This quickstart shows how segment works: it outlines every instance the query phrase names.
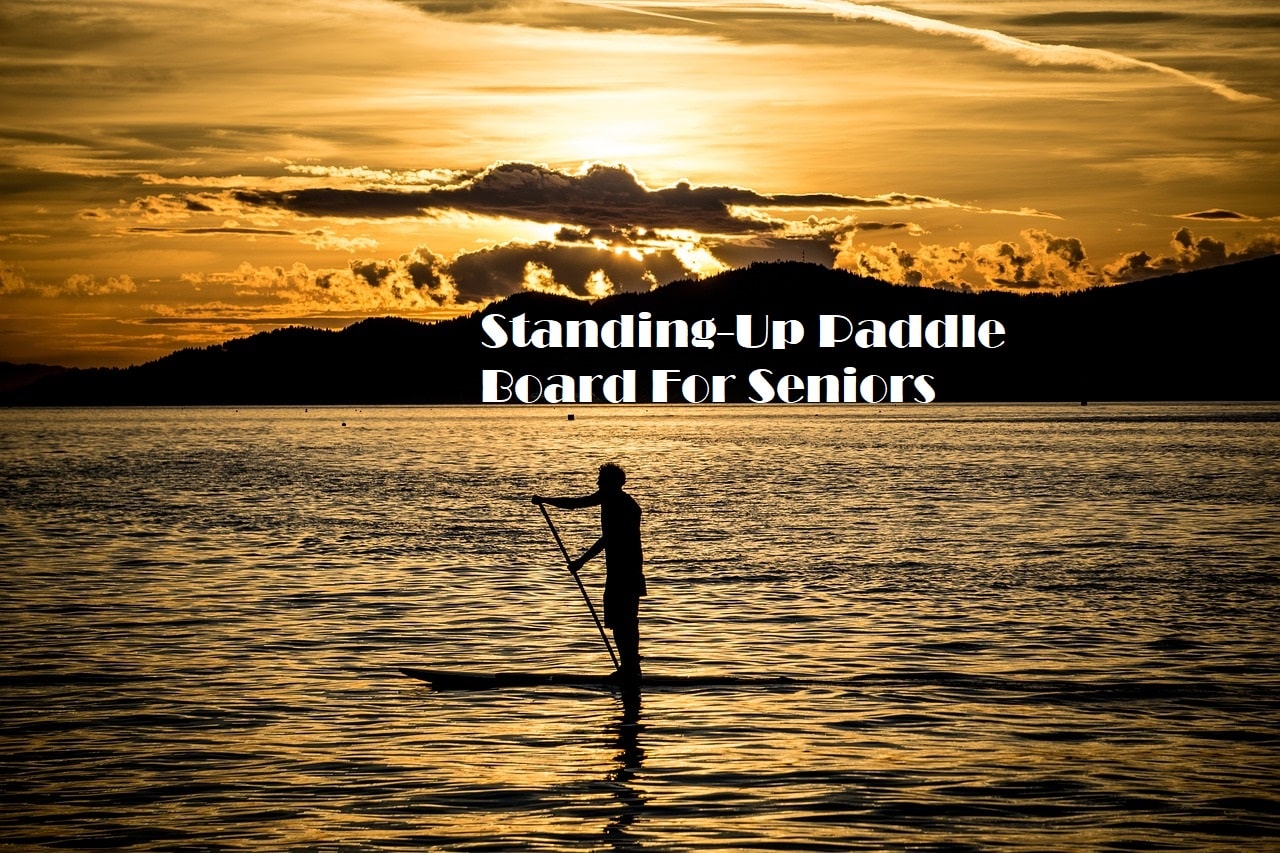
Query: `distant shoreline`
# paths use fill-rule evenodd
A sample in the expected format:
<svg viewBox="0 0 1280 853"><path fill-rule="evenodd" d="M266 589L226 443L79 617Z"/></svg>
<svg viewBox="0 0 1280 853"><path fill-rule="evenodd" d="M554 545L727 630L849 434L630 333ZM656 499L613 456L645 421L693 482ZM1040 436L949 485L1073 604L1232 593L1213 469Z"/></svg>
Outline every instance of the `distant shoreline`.
<svg viewBox="0 0 1280 853"><path fill-rule="evenodd" d="M363 320L338 331L293 326L170 355L129 369L0 365L0 406L258 406L524 404L585 406L604 399L611 405L758 404L926 405L975 402L1096 404L1109 401L1267 401L1280 399L1280 381L1267 369L1273 354L1270 300L1280 269L1279 255L1167 277L1062 294L971 293L894 285L817 265L788 262L757 264L706 279L674 282L647 292L619 294L593 302L532 292L517 293L468 316L428 323L390 317ZM608 347L569 347L554 334L558 328L608 329L614 322L624 335ZM650 316L656 333L664 323L696 331L685 346L659 346L645 341ZM529 337L509 336L504 318L527 318ZM626 338L622 318L635 318L635 340Z"/></svg>

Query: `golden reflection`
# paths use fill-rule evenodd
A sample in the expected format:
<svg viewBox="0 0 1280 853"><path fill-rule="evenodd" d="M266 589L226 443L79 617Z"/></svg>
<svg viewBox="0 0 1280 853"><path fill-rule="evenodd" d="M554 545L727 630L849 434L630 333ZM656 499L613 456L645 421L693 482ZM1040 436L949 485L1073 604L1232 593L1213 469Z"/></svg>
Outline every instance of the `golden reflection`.
<svg viewBox="0 0 1280 853"><path fill-rule="evenodd" d="M604 836L615 849L631 849L639 845L627 832L643 813L648 798L633 783L642 770L645 752L640 743L640 735L643 729L640 719L642 698L640 694L628 692L622 696L622 713L617 724L614 745L617 751L614 757L617 767L605 777L614 787L614 796L618 804L617 812L604 829Z"/></svg>

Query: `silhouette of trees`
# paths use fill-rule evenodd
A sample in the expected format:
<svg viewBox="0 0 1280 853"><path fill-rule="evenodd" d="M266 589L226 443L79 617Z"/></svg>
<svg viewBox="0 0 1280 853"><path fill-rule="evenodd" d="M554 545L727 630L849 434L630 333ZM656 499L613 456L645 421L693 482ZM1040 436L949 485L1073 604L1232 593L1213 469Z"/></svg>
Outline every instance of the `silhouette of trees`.
<svg viewBox="0 0 1280 853"><path fill-rule="evenodd" d="M1280 255L1212 269L1069 294L974 293L892 285L819 266L790 262L755 264L700 281L676 281L646 293L621 293L592 303L541 293L518 293L471 315L429 324L394 318L368 319L336 332L296 327L277 330L202 349L181 350L156 361L125 369L4 369L0 402L8 405L429 404L479 402L483 368L534 374L609 374L632 368L644 376L658 367L702 374L736 374L730 401L746 402L751 392L744 376L755 368L796 375L840 373L847 365L864 375L932 375L938 401L1253 400L1280 398L1271 367L1268 292L1280 278ZM491 313L540 319L606 321L647 311L655 319L716 320L719 332L733 331L738 314L801 321L806 340L785 349L743 349L724 336L711 349L582 349L486 348L480 320ZM961 313L1000 321L1008 332L1000 349L819 349L816 340L817 319L822 313L893 322L917 313L929 318Z"/></svg>

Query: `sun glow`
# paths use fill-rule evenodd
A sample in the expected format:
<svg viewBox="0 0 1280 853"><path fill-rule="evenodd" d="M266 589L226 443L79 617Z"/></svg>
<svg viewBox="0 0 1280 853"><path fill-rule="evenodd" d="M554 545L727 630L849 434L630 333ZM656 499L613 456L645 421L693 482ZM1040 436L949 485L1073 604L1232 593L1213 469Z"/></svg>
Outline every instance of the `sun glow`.
<svg viewBox="0 0 1280 853"><path fill-rule="evenodd" d="M661 130L659 122L634 119L606 119L581 125L570 134L571 144L579 147L583 159L593 159L611 162L627 162L642 161L666 155L670 145L659 136Z"/></svg>
<svg viewBox="0 0 1280 853"><path fill-rule="evenodd" d="M452 304L443 291L420 301L422 282L453 276L461 309L529 286L571 289L578 297L634 290L765 259L817 259L893 280L961 281L981 287L1010 268L1042 272L1037 285L1119 280L1277 251L1277 46L1264 38L1274 18L1264 0L1237 3L1221 16L1200 16L1189 0L1164 0L1160 12L1058 12L1052 4L918 0L910 8L837 0L575 0L559 4L388 3L381 0L283 0L274 4L143 3L65 4L8 0L0 44L21 56L0 78L9 192L0 204L0 361L121 366L223 333L225 315L263 326L379 312L437 312ZM589 164L632 173L636 181L584 181ZM1195 220L1196 239L1183 237L1182 219ZM394 197L419 193L421 209ZM631 193L639 208L609 196Z"/></svg>

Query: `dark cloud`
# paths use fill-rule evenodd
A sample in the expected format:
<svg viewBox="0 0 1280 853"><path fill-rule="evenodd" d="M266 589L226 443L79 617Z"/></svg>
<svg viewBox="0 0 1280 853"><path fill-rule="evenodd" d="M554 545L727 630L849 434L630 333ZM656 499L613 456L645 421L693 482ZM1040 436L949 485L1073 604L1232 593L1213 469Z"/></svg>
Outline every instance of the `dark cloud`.
<svg viewBox="0 0 1280 853"><path fill-rule="evenodd" d="M615 232L609 231L578 228L567 226L558 230L556 234L556 241L567 243L587 243L596 238L611 238Z"/></svg>
<svg viewBox="0 0 1280 853"><path fill-rule="evenodd" d="M1176 218L1195 220L1225 220L1248 221L1258 221L1253 217L1233 211L1222 209L1213 209L1202 211L1177 215Z"/></svg>
<svg viewBox="0 0 1280 853"><path fill-rule="evenodd" d="M1079 238L1071 237L1062 238L1046 234L1044 234L1044 247L1046 252L1056 257L1063 262L1068 270L1077 271L1085 268L1087 260L1083 244Z"/></svg>
<svg viewBox="0 0 1280 853"><path fill-rule="evenodd" d="M73 54L81 50L89 52L106 44L135 38L140 32L139 27L120 11L92 6L77 7L74 11L55 5L27 3L21 4L0 4L0 47L15 48L14 55L39 51L67 52Z"/></svg>
<svg viewBox="0 0 1280 853"><path fill-rule="evenodd" d="M516 5L506 0L400 0L405 5L410 6L428 14L446 16L469 16L490 17L499 12L512 11Z"/></svg>
<svg viewBox="0 0 1280 853"><path fill-rule="evenodd" d="M849 219L821 221L812 216L782 233L754 235L741 239L728 239L716 241L710 245L716 257L729 266L740 267L756 262L785 260L818 263L828 266L835 265L840 244L853 239L857 233L900 232L924 233L918 226L907 222L856 221Z"/></svg>
<svg viewBox="0 0 1280 853"><path fill-rule="evenodd" d="M902 230L911 228L910 223L902 222L885 223L877 222L859 222L856 227L860 231Z"/></svg>
<svg viewBox="0 0 1280 853"><path fill-rule="evenodd" d="M134 181L95 175L85 175L0 164L0 196L11 202L15 196L47 197L65 194L76 194L82 204L102 201L114 202L134 187Z"/></svg>
<svg viewBox="0 0 1280 853"><path fill-rule="evenodd" d="M454 293L453 286L448 276L448 261L422 246L412 251L390 260L356 260L349 263L351 273L372 288L389 288L398 299L411 292L416 292L437 302L452 300Z"/></svg>
<svg viewBox="0 0 1280 853"><path fill-rule="evenodd" d="M1020 289L1038 289L1042 284L1032 271L1036 260L1035 255L1010 242L1002 242L995 245L992 251L985 253L977 258L978 267L992 284L1002 287Z"/></svg>
<svg viewBox="0 0 1280 853"><path fill-rule="evenodd" d="M1072 27L1093 28L1114 26L1162 24L1177 24L1202 32L1207 29L1280 29L1280 15L1273 12L1260 12L1234 11L1220 14L1206 7L1205 11L1192 14L1153 10L1121 9L1090 11L1064 11L1016 16L1005 19L1009 25L1031 27Z"/></svg>
<svg viewBox="0 0 1280 853"><path fill-rule="evenodd" d="M832 266L837 258L831 237L823 235L805 237L761 237L741 242L726 242L715 245L713 251L716 257L730 267L743 267L759 261L802 261Z"/></svg>
<svg viewBox="0 0 1280 853"><path fill-rule="evenodd" d="M259 228L240 226L194 227L184 228L174 228L151 226L136 226L127 229L131 233L166 234L199 235L222 234L280 236L294 236L297 232L288 230Z"/></svg>
<svg viewBox="0 0 1280 853"><path fill-rule="evenodd" d="M279 208L314 217L331 217L389 218L422 215L424 207L419 194L390 191L366 190L357 191L336 189L319 188L287 192L256 191L250 190L235 191L232 195L235 200L251 206Z"/></svg>
<svg viewBox="0 0 1280 853"><path fill-rule="evenodd" d="M391 264L370 260L365 261L354 261L350 263L350 270L357 276L362 279L372 287L379 287L383 281L393 274L395 270Z"/></svg>
<svg viewBox="0 0 1280 853"><path fill-rule="evenodd" d="M689 271L672 250L666 249L634 254L589 246L563 245L544 242L535 244L509 244L460 255L447 268L458 289L458 298L463 301L491 298L516 292L524 288L529 264L549 270L556 281L578 295L589 295L588 283L592 276L603 272L616 291L644 291L656 284L689 276Z"/></svg>
<svg viewBox="0 0 1280 853"><path fill-rule="evenodd" d="M381 260L365 259L349 262L349 270L356 280L371 288L399 288L405 294L411 288L438 301L446 300L467 305L508 295L538 284L552 282L560 289L584 298L603 295L592 287L606 284L609 292L647 291L658 284L692 275L677 247L648 248L643 251L619 251L615 248L575 243L536 242L502 244L460 254L449 260L422 247L397 258Z"/></svg>
<svg viewBox="0 0 1280 853"><path fill-rule="evenodd" d="M20 127L11 127L7 128L0 128L0 140L22 143L36 143L44 145L71 147L87 146L87 138L77 137L59 133Z"/></svg>
<svg viewBox="0 0 1280 853"><path fill-rule="evenodd" d="M576 3L533 3L502 0L398 0L403 4L431 16L494 23L506 23L529 27L596 31L600 32L641 28L648 31L689 32L705 32L714 19L719 35L724 38L726 29L737 29L732 26L737 18L733 13L720 13L712 9L697 9L695 18L681 13L680 7L664 11L627 5L611 6L604 3L591 3L589 12Z"/></svg>
<svg viewBox="0 0 1280 853"><path fill-rule="evenodd" d="M445 287L445 281L442 271L444 267L443 259L426 249L420 248L411 253L401 256L400 260L413 286L421 290L436 292Z"/></svg>
<svg viewBox="0 0 1280 853"><path fill-rule="evenodd" d="M317 188L283 192L237 191L234 199L249 206L284 209L304 216L374 218L426 216L447 211L521 219L541 223L564 223L585 230L618 228L689 229L704 233L741 234L766 232L780 225L778 220L736 212L734 208L765 210L772 208L874 209L945 205L940 200L918 195L894 194L872 198L825 193L809 194L766 194L744 188L724 186L696 187L684 182L658 190L646 188L629 169L620 166L594 165L576 174L528 163L497 164L456 184L410 192L364 189Z"/></svg>
<svg viewBox="0 0 1280 853"><path fill-rule="evenodd" d="M1208 24L1225 29L1269 30L1280 30L1280 15L1273 12L1241 12L1226 14L1201 14L1194 17L1195 21L1202 25Z"/></svg>
<svg viewBox="0 0 1280 853"><path fill-rule="evenodd" d="M1185 15L1168 12L1148 10L1113 10L1109 11L1066 11L1018 16L1008 19L1009 23L1022 26L1094 26L1161 23L1183 19Z"/></svg>

